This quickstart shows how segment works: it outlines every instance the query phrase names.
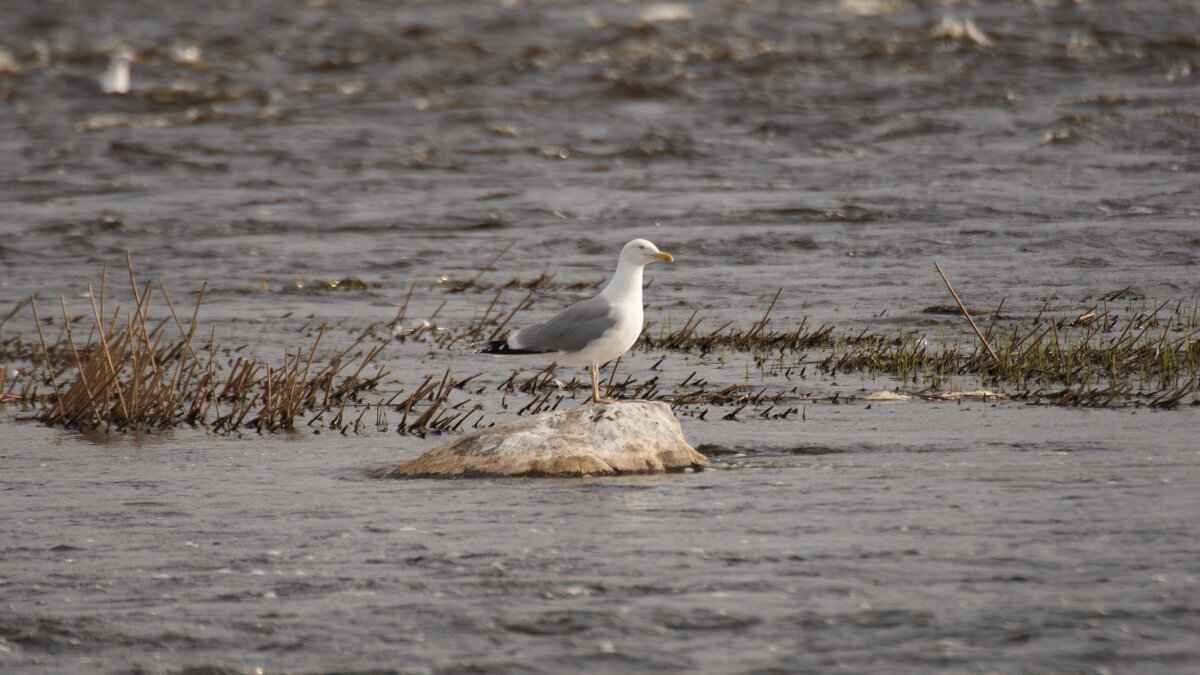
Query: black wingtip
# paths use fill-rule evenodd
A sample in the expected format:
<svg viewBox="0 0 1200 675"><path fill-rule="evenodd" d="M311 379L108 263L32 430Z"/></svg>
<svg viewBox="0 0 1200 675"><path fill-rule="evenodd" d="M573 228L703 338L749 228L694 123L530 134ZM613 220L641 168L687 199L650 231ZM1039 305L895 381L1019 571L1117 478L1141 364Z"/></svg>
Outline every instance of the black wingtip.
<svg viewBox="0 0 1200 675"><path fill-rule="evenodd" d="M482 343L484 347L476 353L508 356L509 355L542 354L548 353L548 350L526 349L513 349L508 345L506 340L496 340Z"/></svg>
<svg viewBox="0 0 1200 675"><path fill-rule="evenodd" d="M481 349L477 350L477 353L488 354L504 354L509 352L509 349L505 340L499 340L495 341L489 341L481 343L482 347Z"/></svg>

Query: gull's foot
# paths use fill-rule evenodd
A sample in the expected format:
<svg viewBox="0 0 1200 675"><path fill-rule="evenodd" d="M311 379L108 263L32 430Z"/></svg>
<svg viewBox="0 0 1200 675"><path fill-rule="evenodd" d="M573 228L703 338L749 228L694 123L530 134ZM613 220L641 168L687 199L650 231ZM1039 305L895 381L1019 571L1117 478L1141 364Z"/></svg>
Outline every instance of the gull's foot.
<svg viewBox="0 0 1200 675"><path fill-rule="evenodd" d="M614 403L619 400L614 398L600 397L594 397L590 403Z"/></svg>

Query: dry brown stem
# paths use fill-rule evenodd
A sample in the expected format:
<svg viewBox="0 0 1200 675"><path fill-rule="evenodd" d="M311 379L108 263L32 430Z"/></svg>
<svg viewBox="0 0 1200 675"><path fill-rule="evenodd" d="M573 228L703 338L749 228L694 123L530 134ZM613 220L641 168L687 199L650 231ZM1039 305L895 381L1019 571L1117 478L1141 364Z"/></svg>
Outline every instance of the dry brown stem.
<svg viewBox="0 0 1200 675"><path fill-rule="evenodd" d="M1001 363L1000 359L976 324L969 312L961 300L937 262L935 261L934 266L959 307L964 316L968 321L983 346L997 364Z"/></svg>

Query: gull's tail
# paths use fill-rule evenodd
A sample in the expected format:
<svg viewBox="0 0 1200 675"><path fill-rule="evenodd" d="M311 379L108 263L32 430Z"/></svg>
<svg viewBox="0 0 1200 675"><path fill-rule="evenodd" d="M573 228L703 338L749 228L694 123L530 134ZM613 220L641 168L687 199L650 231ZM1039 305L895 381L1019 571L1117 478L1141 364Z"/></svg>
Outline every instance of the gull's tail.
<svg viewBox="0 0 1200 675"><path fill-rule="evenodd" d="M476 344L483 346L476 353L488 354L500 356L512 356L542 354L548 353L554 350L538 349L515 349L509 346L506 340L493 340Z"/></svg>

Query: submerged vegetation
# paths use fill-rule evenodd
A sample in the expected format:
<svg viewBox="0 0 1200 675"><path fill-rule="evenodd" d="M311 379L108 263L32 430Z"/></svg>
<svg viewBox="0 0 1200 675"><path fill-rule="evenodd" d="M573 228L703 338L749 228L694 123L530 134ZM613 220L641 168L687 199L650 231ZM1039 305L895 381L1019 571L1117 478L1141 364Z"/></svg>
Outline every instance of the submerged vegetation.
<svg viewBox="0 0 1200 675"><path fill-rule="evenodd" d="M788 330L769 329L770 312L746 330L727 323L708 333L700 330L701 321L693 314L680 329L644 333L640 344L652 350L676 350L704 355L719 350L739 350L753 353L757 367L767 373L804 374L808 366L832 377L843 371L892 376L921 393L936 391L951 379L974 378L984 385L1008 388L1013 398L1048 402L1060 405L1097 406L1144 404L1156 407L1173 407L1198 390L1200 367L1200 322L1195 307L1165 302L1151 308L1144 300L1131 300L1118 310L1105 300L1072 317L1051 317L1044 308L1034 316L1000 321L1002 306L991 312L992 320L978 342L946 341L944 334L936 344L918 331L887 335L864 331L839 333L831 326L809 328L803 324Z"/></svg>
<svg viewBox="0 0 1200 675"><path fill-rule="evenodd" d="M131 259L126 259L131 306L108 309L107 265L98 289L88 288L88 311L74 316L61 296L52 313L31 297L0 317L0 329L22 310L32 313L37 335L0 338L0 404L28 411L45 424L83 430L151 430L187 425L216 433L265 432L326 429L346 433L369 429L419 435L467 430L487 425L487 406L498 394L500 410L525 415L551 410L586 396L587 385L577 377L561 381L553 364L531 374L518 370L499 383L488 384L483 372L460 378L449 368L426 375L409 390L389 378L387 346L421 342L427 350L464 351L477 341L502 337L541 291L580 289L581 285L563 286L544 273L531 281L479 282L495 259L469 280L440 279L428 292L494 294L481 313L458 327L442 327L434 323L445 302L413 328L402 328L417 284L411 286L390 330L374 324L352 335L346 348L326 347L328 326L313 328L305 345L285 348L278 362L254 355L254 345L220 346L215 329L201 330L200 312L206 291L201 287L189 315L181 317L163 286L137 281ZM974 336L943 324L935 337L913 329L889 335L865 330L850 332L826 325L777 327L772 314L783 299L781 290L770 300L759 320L744 328L729 321L709 329L696 311L675 328L670 319L645 330L635 349L659 354L642 379L622 373L620 359L609 367L604 383L605 395L664 400L685 414L704 421L713 408L726 408L711 419L804 419L802 404L821 401L837 404L855 400L843 392L820 394L800 390L850 372L891 381L894 391L864 396L866 400L989 398L1001 396L1032 404L1071 406L1146 406L1161 408L1200 404L1200 323L1196 306L1106 295L1079 312L1050 312L1048 303L1030 317L1005 316L1003 302L992 312L980 312L982 327L971 320ZM960 304L926 309L931 314L971 316ZM944 392L965 382L1005 392ZM746 363L741 377L729 378L729 355ZM669 379L668 372L688 372L682 379ZM505 303L510 290L521 297ZM393 427L389 413L401 418Z"/></svg>

